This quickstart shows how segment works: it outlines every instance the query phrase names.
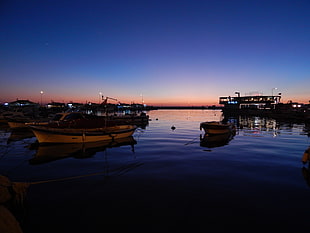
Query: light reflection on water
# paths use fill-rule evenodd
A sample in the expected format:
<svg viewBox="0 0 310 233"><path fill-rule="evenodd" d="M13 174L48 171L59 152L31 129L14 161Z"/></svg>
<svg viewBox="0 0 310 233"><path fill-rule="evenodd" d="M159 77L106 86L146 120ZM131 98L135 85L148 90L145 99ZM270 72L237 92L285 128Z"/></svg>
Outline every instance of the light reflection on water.
<svg viewBox="0 0 310 233"><path fill-rule="evenodd" d="M278 120L255 117L240 117L236 119L230 119L238 125L237 133L233 137L223 139L220 144L214 143L215 137L204 143L204 132L199 129L200 122L223 119L221 111L217 110L157 110L148 112L151 120L145 129L137 129L131 142L120 144L108 144L86 149L78 146L59 148L30 147L35 141L35 137L13 140L9 144L1 143L0 173L8 176L15 181L25 181L29 182L46 181L44 186L34 185L29 198L30 203L36 207L33 212L45 210L39 208L39 204L49 205L39 193L43 191L50 192L53 197L49 197L55 205L65 195L88 192L85 187L92 189L88 199L104 200L105 195L113 200L106 206L105 202L96 204L106 209L105 219L113 222L112 216L118 216L113 208L120 208L126 213L134 207L149 214L136 216L147 222L152 222L152 219L162 215L166 211L170 217L186 219L190 223L196 223L207 217L214 223L220 222L217 218L228 217L237 222L244 218L254 225L256 217L268 223L272 222L271 217L276 218L277 223L290 220L292 224L299 224L297 228L302 232L303 228L302 220L306 219L305 208L310 209L308 178L308 165L302 165L301 160L303 153L309 146L308 130L303 123L278 122ZM41 232L34 226L35 218L29 218L28 232ZM112 198L117 192L122 192L122 207L118 204L119 198ZM1 142L6 141L9 137L6 131L1 130ZM57 185L70 184L70 191L63 187L55 193ZM185 202L187 211L180 207L176 202ZM74 197L81 202L85 201L82 196ZM253 219L249 217L247 213L252 213ZM81 179L82 175L91 175ZM78 233L79 226L75 228ZM44 222L43 216L40 220Z"/></svg>
<svg viewBox="0 0 310 233"><path fill-rule="evenodd" d="M10 131L6 129L1 131L1 142L8 140L9 144L2 143L1 150L2 154L2 171L10 170L7 175L14 177L27 177L33 179L39 179L42 177L37 177L33 167L34 161L50 161L54 164L48 166L52 169L45 170L45 178L54 173L52 165L66 164L68 165L73 163L87 165L89 166L89 171L94 171L92 164L95 160L98 154L104 152L112 160L121 154L126 154L130 156L134 154L133 158L140 160L149 159L171 161L182 158L183 162L188 162L187 160L203 157L208 161L211 154L222 154L212 158L224 164L229 162L232 159L237 159L243 163L247 163L255 155L257 165L252 169L256 169L259 164L272 163L276 164L290 161L291 166L300 167L300 162L302 154L309 144L309 138L305 133L305 128L304 124L280 123L274 119L270 119L255 117L240 117L237 119L230 119L230 121L234 121L238 128L235 136L227 137L220 136L205 138L204 132L199 129L200 122L204 121L219 120L223 119L222 114L220 110L158 110L148 112L151 120L148 126L144 129L138 129L134 135L135 145L133 150L125 143L110 143L85 150L79 145L61 145L52 146L48 149L45 147L31 148L31 144L35 142L35 137L29 135L29 130L25 135L24 139L19 131L17 138L12 139L14 131ZM9 167L17 166L18 162L22 162L18 169L11 170ZM62 172L57 171L57 175L60 176ZM79 160L72 160L72 158L79 158ZM12 164L12 159L17 164ZM295 160L289 160L292 156ZM88 160L84 160L80 158L88 158ZM21 174L23 170L27 174ZM8 167L3 167L5 163ZM170 128L174 125L175 129ZM122 160L117 161L121 164ZM44 159L44 150L46 154ZM65 159L71 158L69 161Z"/></svg>

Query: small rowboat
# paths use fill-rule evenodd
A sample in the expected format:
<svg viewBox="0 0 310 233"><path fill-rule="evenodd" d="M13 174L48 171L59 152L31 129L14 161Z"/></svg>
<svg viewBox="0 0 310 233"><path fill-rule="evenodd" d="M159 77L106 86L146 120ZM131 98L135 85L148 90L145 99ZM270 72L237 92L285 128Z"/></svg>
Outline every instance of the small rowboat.
<svg viewBox="0 0 310 233"><path fill-rule="evenodd" d="M235 125L229 122L228 123L224 123L216 121L210 121L206 122L202 122L200 125L200 130L204 129L205 133L208 134L223 134L232 133L237 130L236 129Z"/></svg>

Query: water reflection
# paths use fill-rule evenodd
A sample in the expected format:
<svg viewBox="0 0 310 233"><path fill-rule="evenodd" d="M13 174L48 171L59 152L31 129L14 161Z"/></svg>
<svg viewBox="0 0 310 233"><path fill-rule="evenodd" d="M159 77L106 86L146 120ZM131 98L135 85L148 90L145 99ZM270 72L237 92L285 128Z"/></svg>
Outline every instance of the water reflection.
<svg viewBox="0 0 310 233"><path fill-rule="evenodd" d="M94 156L98 152L106 150L108 148L116 147L120 147L126 145L131 145L131 149L134 153L134 146L137 142L131 135L130 137L122 138L116 140L112 140L97 142L86 143L58 144L53 144L41 145L34 143L31 148L36 150L36 153L33 158L29 160L29 163L34 165L36 164L40 164L49 162L69 157L80 158L88 158Z"/></svg>
<svg viewBox="0 0 310 233"><path fill-rule="evenodd" d="M34 133L29 129L27 128L18 129L18 128L16 129L10 129L10 135L7 141L8 144L12 142L22 140L28 138L35 137Z"/></svg>
<svg viewBox="0 0 310 233"><path fill-rule="evenodd" d="M226 117L229 121L234 123L237 127L238 133L242 132L246 136L261 136L266 133L275 137L279 135L281 130L293 131L293 128L300 128L306 135L310 136L310 129L309 122L300 122L289 120L281 120L272 118L256 116L241 115L237 116L232 116Z"/></svg>
<svg viewBox="0 0 310 233"><path fill-rule="evenodd" d="M224 134L216 134L212 135L204 134L204 136L200 135L200 146L210 148L219 147L223 146L228 145L235 135L236 134L231 133L228 133Z"/></svg>
<svg viewBox="0 0 310 233"><path fill-rule="evenodd" d="M236 126L240 129L246 128L247 129L265 131L276 131L279 129L279 125L276 120L276 119L260 117L256 116L235 116L237 117L230 118L230 121L234 122Z"/></svg>
<svg viewBox="0 0 310 233"><path fill-rule="evenodd" d="M310 137L310 122L306 122L303 130L305 134L309 137Z"/></svg>

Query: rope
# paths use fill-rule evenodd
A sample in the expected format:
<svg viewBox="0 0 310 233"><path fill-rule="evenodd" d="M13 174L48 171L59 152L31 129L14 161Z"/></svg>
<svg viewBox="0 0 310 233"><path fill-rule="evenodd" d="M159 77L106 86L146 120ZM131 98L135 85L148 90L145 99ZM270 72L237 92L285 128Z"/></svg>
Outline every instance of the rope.
<svg viewBox="0 0 310 233"><path fill-rule="evenodd" d="M26 184L32 185L37 184L41 184L53 182L63 181L76 179L81 178L98 175L107 174L107 171L102 171L104 172L100 172L83 175L68 177L55 179L47 180L33 182L29 182ZM140 166L144 164L142 163L137 163L139 162L131 164L131 166L124 166L113 171L115 172L119 173L115 175L119 176L123 174L124 174L132 169Z"/></svg>
<svg viewBox="0 0 310 233"><path fill-rule="evenodd" d="M27 183L31 185L36 184L40 184L54 182L61 181L70 180L86 177L92 176L99 175L106 173L106 171L102 172L92 173L91 174L83 175L68 177L55 179L40 181L32 182Z"/></svg>
<svg viewBox="0 0 310 233"><path fill-rule="evenodd" d="M185 145L187 145L195 143L197 139L197 137L192 140L184 144ZM200 137L199 136L199 138L200 138Z"/></svg>

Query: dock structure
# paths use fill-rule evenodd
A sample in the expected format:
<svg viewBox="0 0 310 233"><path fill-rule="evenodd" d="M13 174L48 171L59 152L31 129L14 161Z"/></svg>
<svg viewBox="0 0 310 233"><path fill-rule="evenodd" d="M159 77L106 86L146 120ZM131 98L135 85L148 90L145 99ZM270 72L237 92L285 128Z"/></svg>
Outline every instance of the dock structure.
<svg viewBox="0 0 310 233"><path fill-rule="evenodd" d="M225 105L223 106L222 111L225 116L240 115L247 115L277 118L281 119L300 120L310 122L310 104L302 104L295 102L289 101L286 103L280 103L281 97L280 92L279 95L263 96L265 95L245 96L240 97L240 94L237 96L219 97L219 104Z"/></svg>

